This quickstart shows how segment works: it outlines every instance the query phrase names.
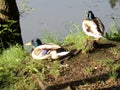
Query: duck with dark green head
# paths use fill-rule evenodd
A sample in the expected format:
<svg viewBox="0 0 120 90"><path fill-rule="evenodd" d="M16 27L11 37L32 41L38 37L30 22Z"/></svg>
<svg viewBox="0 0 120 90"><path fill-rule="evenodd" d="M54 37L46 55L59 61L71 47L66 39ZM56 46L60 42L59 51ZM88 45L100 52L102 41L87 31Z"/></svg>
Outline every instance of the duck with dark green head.
<svg viewBox="0 0 120 90"><path fill-rule="evenodd" d="M87 35L95 38L95 40L98 40L103 37L104 31L105 29L103 24L101 20L97 17L95 17L92 11L86 11L86 16L82 23L82 26L83 30Z"/></svg>
<svg viewBox="0 0 120 90"><path fill-rule="evenodd" d="M63 48L60 46L53 43L41 44L43 43L39 40L41 39L36 38L34 39L29 43L25 44L26 45L32 45L33 47L31 51L32 58L35 59L58 59L68 54L70 52L68 51L67 51Z"/></svg>

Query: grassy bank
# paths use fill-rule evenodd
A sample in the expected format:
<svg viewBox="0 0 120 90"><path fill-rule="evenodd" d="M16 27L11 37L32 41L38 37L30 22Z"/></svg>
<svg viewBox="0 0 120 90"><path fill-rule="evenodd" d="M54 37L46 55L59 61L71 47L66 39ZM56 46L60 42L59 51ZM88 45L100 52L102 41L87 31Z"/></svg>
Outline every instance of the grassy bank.
<svg viewBox="0 0 120 90"><path fill-rule="evenodd" d="M43 89L47 88L47 90L58 90L62 89L67 90L73 90L75 87L75 90L84 89L82 88L89 89L94 89L95 87L102 88L108 88L116 85L116 86L120 87L120 73L118 72L120 67L120 42L119 44L120 38L120 28L117 24L113 25L110 32L105 34L106 39L102 39L99 44L101 47L94 50L94 51L90 52L86 52L88 49L85 48L85 44L87 37L80 29L78 25L74 24L73 23L71 33L65 37L63 42L58 42L60 41L56 39L51 37L47 38L45 42L53 42L64 46L66 49L71 50L76 50L76 51L81 49L84 53L79 53L68 60L66 60L61 64L60 60L33 60L29 54L18 45L14 46L12 46L8 49L3 51L3 52L0 56L0 90L30 90ZM62 65L66 65L67 66L62 66Z"/></svg>

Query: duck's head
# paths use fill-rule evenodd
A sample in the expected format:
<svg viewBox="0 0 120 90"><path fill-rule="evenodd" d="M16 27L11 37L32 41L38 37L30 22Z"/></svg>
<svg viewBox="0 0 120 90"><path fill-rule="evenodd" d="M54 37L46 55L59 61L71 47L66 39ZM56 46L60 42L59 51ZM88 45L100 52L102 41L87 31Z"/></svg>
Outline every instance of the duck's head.
<svg viewBox="0 0 120 90"><path fill-rule="evenodd" d="M42 43L40 39L36 38L31 41L31 42L34 47L36 47L40 45L42 45Z"/></svg>
<svg viewBox="0 0 120 90"><path fill-rule="evenodd" d="M86 13L86 18L90 20L94 19L95 18L93 12L91 11L85 11Z"/></svg>
<svg viewBox="0 0 120 90"><path fill-rule="evenodd" d="M40 39L36 38L32 40L30 40L32 41L24 45L33 45L33 49L34 48L38 46L43 44L42 43Z"/></svg>

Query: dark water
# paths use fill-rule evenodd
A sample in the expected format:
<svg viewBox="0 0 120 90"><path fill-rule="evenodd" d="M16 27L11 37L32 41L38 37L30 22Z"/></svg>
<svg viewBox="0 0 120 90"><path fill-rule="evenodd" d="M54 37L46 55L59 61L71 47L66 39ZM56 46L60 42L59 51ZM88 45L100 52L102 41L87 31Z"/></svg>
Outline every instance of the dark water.
<svg viewBox="0 0 120 90"><path fill-rule="evenodd" d="M64 38L68 33L69 35L69 31L66 26L67 26L72 22L80 25L81 26L82 21L84 18L85 9L86 10L92 10L96 16L100 18L103 22L107 31L109 31L109 29L111 25L113 20L111 19L113 18L119 22L120 18L120 4L119 0L27 0L29 3L26 4L34 9L34 10L29 12L28 14L24 14L21 18L21 23L22 35L24 43L25 43L36 37L43 38L45 35L46 34L50 33L55 34L59 37L57 38ZM18 1L19 10L20 8L20 1Z"/></svg>

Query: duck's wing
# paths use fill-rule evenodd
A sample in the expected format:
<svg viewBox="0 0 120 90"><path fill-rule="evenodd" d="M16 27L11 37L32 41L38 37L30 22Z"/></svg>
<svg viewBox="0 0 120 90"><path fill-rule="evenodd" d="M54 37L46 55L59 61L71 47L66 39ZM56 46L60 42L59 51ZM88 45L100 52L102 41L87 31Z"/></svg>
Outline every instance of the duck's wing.
<svg viewBox="0 0 120 90"><path fill-rule="evenodd" d="M97 17L96 17L94 21L97 25L98 29L99 32L103 35L105 29L104 25L101 20Z"/></svg>
<svg viewBox="0 0 120 90"><path fill-rule="evenodd" d="M40 54L38 55L34 55L36 54L32 53L32 58L38 60L39 59L43 60L44 59L48 59L52 56L49 54L48 54L41 56Z"/></svg>
<svg viewBox="0 0 120 90"><path fill-rule="evenodd" d="M61 48L61 46L54 44L43 44L45 45L41 45L35 48L36 49L48 49L52 50L56 49Z"/></svg>
<svg viewBox="0 0 120 90"><path fill-rule="evenodd" d="M90 33L91 34L98 33L97 28L96 22L95 24L93 20L84 20L82 24L82 27L84 31L88 34Z"/></svg>
<svg viewBox="0 0 120 90"><path fill-rule="evenodd" d="M48 49L43 49L35 48L32 52L32 58L35 59L49 59L50 57L50 50Z"/></svg>

